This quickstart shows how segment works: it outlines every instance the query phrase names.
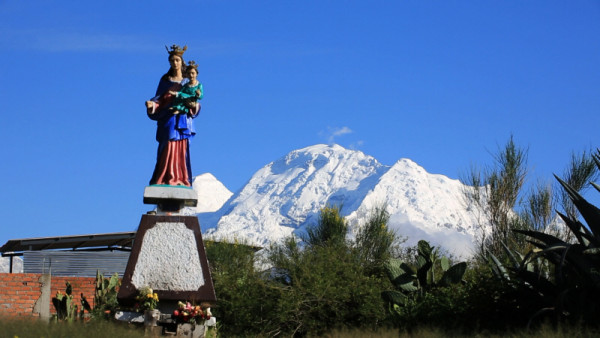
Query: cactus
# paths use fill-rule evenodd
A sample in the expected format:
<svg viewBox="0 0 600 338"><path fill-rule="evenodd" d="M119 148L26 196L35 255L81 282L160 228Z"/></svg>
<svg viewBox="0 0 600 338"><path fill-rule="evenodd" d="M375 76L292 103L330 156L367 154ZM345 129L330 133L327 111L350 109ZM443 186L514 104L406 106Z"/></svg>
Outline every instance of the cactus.
<svg viewBox="0 0 600 338"><path fill-rule="evenodd" d="M93 310L96 315L101 315L106 313L106 311L114 312L114 310L118 307L117 294L117 289L120 285L119 277L117 273L116 273L109 279L104 278L103 274L98 270L97 270L95 291L94 300L95 305Z"/></svg>
<svg viewBox="0 0 600 338"><path fill-rule="evenodd" d="M97 271L95 292L94 297L94 307L93 310L83 293L80 294L80 306L76 305L72 298L74 298L72 294L73 290L70 283L66 281L66 288L64 294L57 292L56 297L52 298L52 302L56 310L56 320L66 320L71 321L84 318L85 311L96 316L103 316L108 317L106 311L113 313L118 306L117 295L117 288L120 284L117 272L109 279L105 279L101 273Z"/></svg>
<svg viewBox="0 0 600 338"><path fill-rule="evenodd" d="M52 302L55 308L56 312L56 320L65 320L72 321L77 318L78 310L78 306L73 303L72 287L70 283L66 282L65 294L61 294L60 292L57 292L56 297L52 298Z"/></svg>

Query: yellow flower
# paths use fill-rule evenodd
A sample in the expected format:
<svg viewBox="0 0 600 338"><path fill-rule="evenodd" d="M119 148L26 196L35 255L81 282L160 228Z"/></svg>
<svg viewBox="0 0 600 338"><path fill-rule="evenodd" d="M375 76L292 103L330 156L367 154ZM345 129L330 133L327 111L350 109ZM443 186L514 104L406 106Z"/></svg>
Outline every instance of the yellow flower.
<svg viewBox="0 0 600 338"><path fill-rule="evenodd" d="M157 293L154 293L153 298L158 302L159 301Z"/></svg>

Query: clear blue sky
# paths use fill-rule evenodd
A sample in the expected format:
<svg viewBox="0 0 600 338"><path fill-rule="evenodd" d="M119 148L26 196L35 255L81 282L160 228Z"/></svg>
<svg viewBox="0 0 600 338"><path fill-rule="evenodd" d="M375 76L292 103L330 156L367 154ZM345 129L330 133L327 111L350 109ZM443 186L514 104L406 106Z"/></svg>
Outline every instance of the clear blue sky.
<svg viewBox="0 0 600 338"><path fill-rule="evenodd" d="M198 134L191 144L194 176L209 171L234 192L241 188L256 170L292 150L319 143L334 143L360 150L389 166L401 158L410 158L430 172L457 178L473 163L490 163L491 153L513 133L516 143L528 148L532 177L550 180L551 173L562 173L571 153L600 146L600 1L313 1L263 0L135 1L8 1L0 1L0 88L2 122L0 126L0 193L0 245L9 239L136 230L141 215L152 208L142 203L142 194L152 172L156 154L155 123L146 117L143 102L154 94L159 77L169 68L164 45L189 45L184 58L200 63L199 77L205 88L202 114L195 120Z"/></svg>

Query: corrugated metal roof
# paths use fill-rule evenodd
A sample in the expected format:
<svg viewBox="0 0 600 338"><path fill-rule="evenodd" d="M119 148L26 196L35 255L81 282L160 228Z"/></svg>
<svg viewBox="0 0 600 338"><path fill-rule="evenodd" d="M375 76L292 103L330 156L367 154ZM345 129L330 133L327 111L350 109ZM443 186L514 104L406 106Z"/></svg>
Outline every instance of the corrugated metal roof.
<svg viewBox="0 0 600 338"><path fill-rule="evenodd" d="M135 236L135 232L123 232L119 233L95 234L85 235L65 236L36 238L18 239L9 240L0 248L0 252L5 256L5 253L15 253L27 251L49 250L58 249L71 249L76 250L87 249L105 249L109 250L115 248L130 250Z"/></svg>
<svg viewBox="0 0 600 338"><path fill-rule="evenodd" d="M116 271L121 278L125 271L130 252L116 251L27 251L23 253L23 273L50 273L56 276L95 277L98 269L105 277L113 275Z"/></svg>

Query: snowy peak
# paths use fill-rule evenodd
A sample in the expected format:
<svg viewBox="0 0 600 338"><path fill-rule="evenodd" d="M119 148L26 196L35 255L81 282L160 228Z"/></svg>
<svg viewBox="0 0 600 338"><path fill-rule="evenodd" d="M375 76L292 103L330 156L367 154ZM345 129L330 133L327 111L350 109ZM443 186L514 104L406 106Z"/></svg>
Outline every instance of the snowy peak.
<svg viewBox="0 0 600 338"><path fill-rule="evenodd" d="M370 211L379 206L385 205L390 216L390 225L399 235L408 237L408 244L411 245L422 239L430 241L437 245L442 245L448 250L459 255L470 256L474 237L477 231L476 225L477 221L474 215L468 212L463 201L463 191L464 187L460 181L451 179L443 175L431 174L411 160L401 159L395 164L383 175L374 189L367 194L362 203L348 218L350 224L359 224L367 218Z"/></svg>
<svg viewBox="0 0 600 338"><path fill-rule="evenodd" d="M232 203L239 203L256 204L267 201L274 202L269 208L293 219L315 206L325 203L343 202L344 194L334 195L339 191L354 191L360 188L363 180L374 175L379 176L382 172L383 166L373 158L357 151L351 151L338 146L317 145L291 152L287 155L265 166L255 174Z"/></svg>
<svg viewBox="0 0 600 338"><path fill-rule="evenodd" d="M351 209L355 206L346 204L355 200L347 198L361 190L365 190L365 182L375 183L377 179L387 168L372 157L358 151L348 150L338 145L317 145L292 152L283 158L268 165L263 173L268 176L267 180L270 184L277 183L285 183L279 186L282 190L273 190L276 196L291 197L286 201L282 211L291 218L296 219L316 206L321 206L327 204L342 205Z"/></svg>
<svg viewBox="0 0 600 338"><path fill-rule="evenodd" d="M209 238L221 240L243 239L254 245L266 245L270 242L279 240L295 232L303 232L306 226L315 224L321 208L329 204L342 206L342 215L346 216L351 226L355 228L364 223L374 207L385 205L390 215L390 226L402 236L409 237L409 245L423 238L437 245L443 244L451 251L460 255L468 255L472 246L476 221L463 204L462 199L463 184L442 175L430 174L423 168L409 159L401 159L392 166L383 165L374 158L359 151L346 149L338 145L326 145L320 144L293 151L257 171L243 188L229 199L216 213L203 213L203 228Z"/></svg>
<svg viewBox="0 0 600 338"><path fill-rule="evenodd" d="M337 145L317 145L293 151L279 159L268 164L253 175L248 184L221 209L222 215L219 219L216 230L212 230L208 233L218 238L234 236L251 238L261 245L288 235L294 230L302 228L307 224L314 223L320 209L327 204L344 205L344 209L357 207L357 197L362 195L371 188L367 182L375 183L379 177L387 168L373 158L358 151L349 150Z"/></svg>
<svg viewBox="0 0 600 338"><path fill-rule="evenodd" d="M234 194L219 181L210 173L207 173L196 176L193 180L192 186L198 196L198 203L194 213L215 212Z"/></svg>

